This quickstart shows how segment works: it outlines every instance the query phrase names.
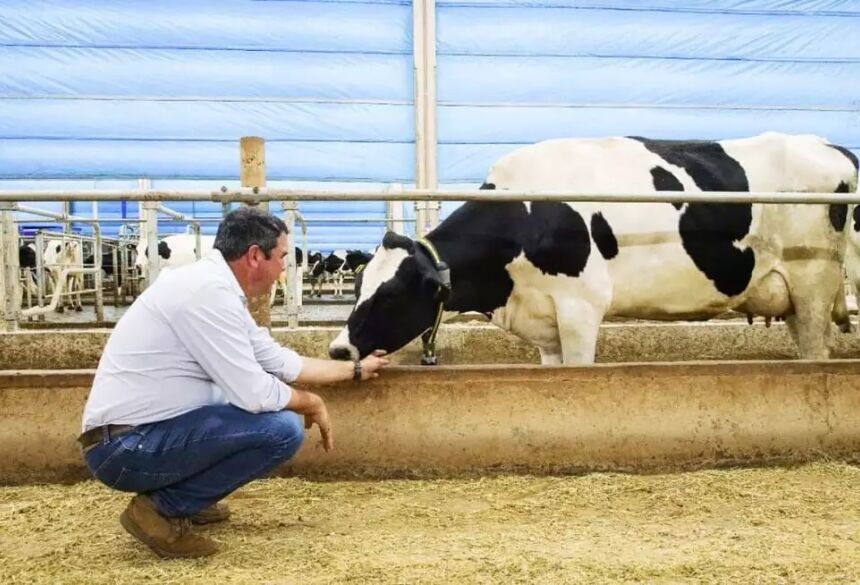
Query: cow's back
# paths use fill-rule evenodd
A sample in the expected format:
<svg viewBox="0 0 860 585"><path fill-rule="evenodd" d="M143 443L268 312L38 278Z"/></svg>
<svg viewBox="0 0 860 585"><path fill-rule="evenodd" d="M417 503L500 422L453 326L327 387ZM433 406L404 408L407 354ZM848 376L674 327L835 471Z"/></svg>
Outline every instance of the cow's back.
<svg viewBox="0 0 860 585"><path fill-rule="evenodd" d="M811 254L833 259L839 256L842 237L833 210L824 205L694 204L643 203L577 204L570 205L591 229L590 272L609 271L612 293L608 313L645 318L706 318L741 303L745 294L773 273L785 273L786 255ZM668 191L837 191L844 180L856 186L856 172L842 151L818 137L769 133L753 138L723 141L664 141L639 138L566 139L547 141L517 149L494 164L486 180L499 190L551 190L593 193ZM533 277L527 284L521 276L519 285L529 286L541 280ZM601 249L601 241L613 254L607 255ZM594 225L601 225L601 233L595 233Z"/></svg>

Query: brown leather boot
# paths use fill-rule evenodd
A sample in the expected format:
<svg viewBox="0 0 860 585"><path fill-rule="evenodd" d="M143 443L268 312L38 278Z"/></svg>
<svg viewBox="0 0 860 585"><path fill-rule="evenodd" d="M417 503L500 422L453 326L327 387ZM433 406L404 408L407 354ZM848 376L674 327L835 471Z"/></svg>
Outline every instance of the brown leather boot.
<svg viewBox="0 0 860 585"><path fill-rule="evenodd" d="M190 518L193 524L201 525L221 522L228 519L230 516L230 511L227 505L222 503L217 503L202 510Z"/></svg>
<svg viewBox="0 0 860 585"><path fill-rule="evenodd" d="M129 533L152 549L155 553L164 558L187 558L207 556L219 550L217 544L210 539L191 532L191 522L189 518L168 518L160 515L149 496L139 494L132 499L124 512L120 515L120 523Z"/></svg>

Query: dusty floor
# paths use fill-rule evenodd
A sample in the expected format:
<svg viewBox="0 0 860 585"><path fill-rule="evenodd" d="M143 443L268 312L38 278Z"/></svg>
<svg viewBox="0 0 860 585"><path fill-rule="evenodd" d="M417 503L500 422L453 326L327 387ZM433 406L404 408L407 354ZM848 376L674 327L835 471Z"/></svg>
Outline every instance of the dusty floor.
<svg viewBox="0 0 860 585"><path fill-rule="evenodd" d="M314 483L298 479L275 479L252 484L228 499L235 516L224 525L206 529L224 548L214 559L192 561L159 561L123 531L116 519L128 497L89 482L72 486L0 487L0 581L4 583L457 583L686 582L720 583L828 583L860 581L860 468L832 463L786 469L738 470L643 476L604 474L560 478L506 477L465 480Z"/></svg>

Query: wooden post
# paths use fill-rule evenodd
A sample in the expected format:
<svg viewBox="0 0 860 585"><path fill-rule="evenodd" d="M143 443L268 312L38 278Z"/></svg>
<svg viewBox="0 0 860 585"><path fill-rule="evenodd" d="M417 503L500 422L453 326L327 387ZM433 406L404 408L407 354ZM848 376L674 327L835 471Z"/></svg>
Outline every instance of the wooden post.
<svg viewBox="0 0 860 585"><path fill-rule="evenodd" d="M240 142L240 179L242 188L264 188L266 184L265 161L265 143L263 138L257 137L241 137ZM267 291L263 294L248 300L248 308L257 325L269 328L271 327L271 315L269 301L271 292ZM268 203L260 204L261 210L268 211Z"/></svg>

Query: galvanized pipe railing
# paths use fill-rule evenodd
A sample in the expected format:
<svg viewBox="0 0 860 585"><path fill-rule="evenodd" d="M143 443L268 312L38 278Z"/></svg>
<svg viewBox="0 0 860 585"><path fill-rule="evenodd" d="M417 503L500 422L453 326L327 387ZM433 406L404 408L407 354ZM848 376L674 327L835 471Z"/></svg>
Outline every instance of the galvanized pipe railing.
<svg viewBox="0 0 860 585"><path fill-rule="evenodd" d="M170 209L163 205L158 205L158 211L170 217L175 220L186 222L191 226L195 236L195 257L198 261L202 255L201 230L200 222L181 213Z"/></svg>
<svg viewBox="0 0 860 585"><path fill-rule="evenodd" d="M388 192L376 190L364 190L343 192L312 190L270 188L252 189L222 189L218 191L202 190L81 190L72 192L53 190L0 190L0 202L36 201L141 201L145 202L184 201L238 202L256 204L265 201L416 201L554 201L561 202L648 203L754 203L843 204L860 203L860 193L738 192L633 192L617 193L595 192L475 190L444 191L423 189Z"/></svg>

